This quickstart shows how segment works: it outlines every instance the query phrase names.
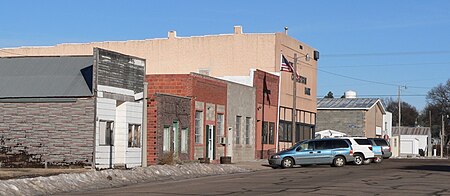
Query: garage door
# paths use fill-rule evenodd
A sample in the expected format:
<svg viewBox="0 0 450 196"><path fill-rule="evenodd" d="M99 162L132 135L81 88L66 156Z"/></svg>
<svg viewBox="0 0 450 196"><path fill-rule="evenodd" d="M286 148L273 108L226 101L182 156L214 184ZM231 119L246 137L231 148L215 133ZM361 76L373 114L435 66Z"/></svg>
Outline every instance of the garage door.
<svg viewBox="0 0 450 196"><path fill-rule="evenodd" d="M401 141L401 146L400 144L401 149L400 153L403 154L413 154L413 141Z"/></svg>

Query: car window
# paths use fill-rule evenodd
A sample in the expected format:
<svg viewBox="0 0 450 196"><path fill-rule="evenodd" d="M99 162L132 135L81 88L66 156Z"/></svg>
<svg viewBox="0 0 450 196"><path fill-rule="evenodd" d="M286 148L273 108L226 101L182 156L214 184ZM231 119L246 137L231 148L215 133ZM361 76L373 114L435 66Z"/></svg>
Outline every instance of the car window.
<svg viewBox="0 0 450 196"><path fill-rule="evenodd" d="M347 148L349 147L348 143L344 140L333 140L332 143L332 148Z"/></svg>
<svg viewBox="0 0 450 196"><path fill-rule="evenodd" d="M329 140L323 140L321 141L316 141L314 142L315 146L315 150L319 150L330 149L332 148L331 143L331 141Z"/></svg>
<svg viewBox="0 0 450 196"><path fill-rule="evenodd" d="M301 143L297 149L297 151L306 150L311 150L313 149L312 144L312 142L303 142L305 143Z"/></svg>
<svg viewBox="0 0 450 196"><path fill-rule="evenodd" d="M353 139L360 145L371 145L371 144L368 139Z"/></svg>
<svg viewBox="0 0 450 196"><path fill-rule="evenodd" d="M375 144L379 146L388 146L387 142L385 140L381 139L378 139L374 140Z"/></svg>

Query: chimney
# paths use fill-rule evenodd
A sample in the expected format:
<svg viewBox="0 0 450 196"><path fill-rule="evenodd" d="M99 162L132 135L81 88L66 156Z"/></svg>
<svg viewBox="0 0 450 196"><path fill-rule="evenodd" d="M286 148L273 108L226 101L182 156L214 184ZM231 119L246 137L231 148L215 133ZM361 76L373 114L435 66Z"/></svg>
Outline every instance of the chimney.
<svg viewBox="0 0 450 196"><path fill-rule="evenodd" d="M176 38L176 31L172 30L168 32L168 37L169 39Z"/></svg>
<svg viewBox="0 0 450 196"><path fill-rule="evenodd" d="M284 27L284 31L287 36L288 34L288 27L286 27L288 26Z"/></svg>
<svg viewBox="0 0 450 196"><path fill-rule="evenodd" d="M234 34L241 34L244 32L242 30L242 26L234 26Z"/></svg>

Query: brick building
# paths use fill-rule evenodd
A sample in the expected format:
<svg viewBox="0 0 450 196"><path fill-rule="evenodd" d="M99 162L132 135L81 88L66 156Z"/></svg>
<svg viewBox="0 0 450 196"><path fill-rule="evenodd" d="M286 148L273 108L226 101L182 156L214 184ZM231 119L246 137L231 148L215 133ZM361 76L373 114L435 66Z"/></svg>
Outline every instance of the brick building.
<svg viewBox="0 0 450 196"><path fill-rule="evenodd" d="M184 37L178 36L176 31L169 31L167 37L141 40L113 41L73 44L60 44L48 47L24 47L4 49L0 55L7 56L15 56L15 54L32 55L61 55L90 54L93 47L99 47L137 56L146 59L147 74L187 74L191 72L196 72L216 77L233 76L248 76L250 69L259 69L266 72L275 73L279 76L278 106L279 114L279 126L275 125L275 135L281 135L280 141L275 137L275 146L279 145L277 151L289 147L293 142L303 139L311 138L314 134L316 123L317 102L316 98L317 88L317 68L319 53L316 49L292 37L288 36L286 32L262 33L244 33L242 26L235 26L231 33L225 34ZM294 62L294 57L297 56L297 70L304 79L305 83L292 83L291 73L280 71L282 53L289 61ZM295 138L292 137L293 133L292 126L293 120L296 124ZM294 96L293 88L295 84L297 90ZM294 112L296 118L292 117ZM296 108L294 109L294 99Z"/></svg>
<svg viewBox="0 0 450 196"><path fill-rule="evenodd" d="M257 121L255 134L256 140L256 145L255 158L265 159L270 155L276 152L278 137L277 131L278 123L278 115L279 93L279 76L259 70L254 71L253 84L256 89L256 113Z"/></svg>
<svg viewBox="0 0 450 196"><path fill-rule="evenodd" d="M141 162L141 132L143 104L142 97L145 68L145 60L101 49L95 48L92 55L78 56L51 56L0 58L0 164L12 167L54 165L91 165L100 168L114 167L119 165L129 167L139 166Z"/></svg>
<svg viewBox="0 0 450 196"><path fill-rule="evenodd" d="M224 124L226 119L227 91L227 86L226 82L210 77L194 73L189 74L153 74L147 75L146 79L148 83L148 132L147 138L148 142L147 157L148 164L156 164L163 156L165 151L169 153L180 154L180 159L187 158L194 160L200 159L209 160L213 162L218 160L220 156L225 156L226 152L225 145L221 144L217 139L227 134ZM173 110L183 111L190 110L189 114L191 123L183 122L178 115L171 115L173 119L160 120L158 117L163 111L161 100L156 99L160 93L168 94L190 98L190 107L186 106L184 101L184 105L180 108L175 105ZM165 138L171 140L173 145L169 142L165 141ZM183 137L186 133L186 129L189 137ZM177 135L174 139L173 135ZM185 149L184 153L181 149ZM170 130L177 130L174 132Z"/></svg>

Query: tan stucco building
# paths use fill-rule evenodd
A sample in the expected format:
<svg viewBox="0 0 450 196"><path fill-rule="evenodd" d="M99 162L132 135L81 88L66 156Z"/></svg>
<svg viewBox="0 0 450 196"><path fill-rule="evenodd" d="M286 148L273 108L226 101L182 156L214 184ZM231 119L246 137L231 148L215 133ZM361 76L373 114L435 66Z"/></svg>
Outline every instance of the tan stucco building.
<svg viewBox="0 0 450 196"><path fill-rule="evenodd" d="M310 138L314 135L315 121L317 110L316 96L317 90L317 68L318 52L313 48L289 36L285 32L275 33L244 33L241 26L235 26L232 34L226 34L183 37L178 37L175 31L170 31L167 38L162 38L139 40L98 42L88 43L66 44L44 47L25 47L2 49L0 56L17 56L82 55L91 53L94 47L102 48L140 57L146 59L147 74L167 74L196 72L216 77L231 76L248 76L251 69L258 69L274 73L281 74L279 103L280 103L279 117L285 125L280 126L280 130L285 132L277 135L290 134L288 123L292 122L293 84L290 72L280 72L281 53L290 61L294 62L294 54L298 54L297 72L307 79L306 84L297 83L296 99L297 119L298 126L296 135L298 139ZM288 147L292 140L285 136L283 148Z"/></svg>

